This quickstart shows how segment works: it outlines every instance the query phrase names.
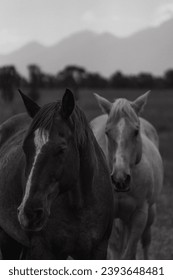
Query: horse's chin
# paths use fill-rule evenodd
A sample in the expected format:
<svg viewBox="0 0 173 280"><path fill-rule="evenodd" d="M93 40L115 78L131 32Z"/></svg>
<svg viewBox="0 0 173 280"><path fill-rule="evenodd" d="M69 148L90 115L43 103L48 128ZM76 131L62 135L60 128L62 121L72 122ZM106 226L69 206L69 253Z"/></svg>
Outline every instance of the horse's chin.
<svg viewBox="0 0 173 280"><path fill-rule="evenodd" d="M45 216L47 217L43 217L45 218L39 221L35 221L31 223L32 222L28 221L24 223L20 221L19 220L21 228L25 231L30 232L38 232L42 230L43 230L46 225L48 220L48 216Z"/></svg>
<svg viewBox="0 0 173 280"><path fill-rule="evenodd" d="M42 223L38 225L32 225L25 227L27 226L22 226L21 224L21 226L24 231L31 232L38 232L44 229L44 228L46 224L46 222Z"/></svg>

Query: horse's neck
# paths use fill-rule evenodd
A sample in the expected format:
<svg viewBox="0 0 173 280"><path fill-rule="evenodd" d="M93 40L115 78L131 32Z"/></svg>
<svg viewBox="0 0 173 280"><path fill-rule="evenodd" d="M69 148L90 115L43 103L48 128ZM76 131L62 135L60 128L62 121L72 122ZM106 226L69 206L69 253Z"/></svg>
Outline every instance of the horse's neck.
<svg viewBox="0 0 173 280"><path fill-rule="evenodd" d="M141 138L142 152L141 159L138 164L133 166L132 169L132 173L133 177L142 181L147 179L148 175L150 178L152 171L152 161L154 161L154 157L157 163L157 157L158 151L157 153L157 148L153 142L144 134L141 134ZM156 152L156 154L154 153Z"/></svg>

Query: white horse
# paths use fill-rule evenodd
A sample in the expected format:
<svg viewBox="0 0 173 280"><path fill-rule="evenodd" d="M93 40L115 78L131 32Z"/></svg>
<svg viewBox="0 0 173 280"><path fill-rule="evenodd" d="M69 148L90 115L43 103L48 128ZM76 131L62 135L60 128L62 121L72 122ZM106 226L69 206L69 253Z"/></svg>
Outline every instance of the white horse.
<svg viewBox="0 0 173 280"><path fill-rule="evenodd" d="M151 226L154 221L156 209L156 203L158 195L161 190L163 182L163 166L161 157L158 150L159 144L158 136L154 127L147 121L139 117L139 115L145 106L149 92L137 98L135 101L131 102L123 98L118 99L113 103L100 96L95 94L97 100L102 110L105 114L96 118L91 122L91 126L98 142L106 156L114 189L115 211L115 219L119 219L122 231L120 233L122 241L120 246L115 244L118 242L117 237L117 230L115 221L113 228L109 244L108 257L112 259L117 257L116 247L121 250L119 258L124 259L135 259L138 241L141 239L143 248L144 258L148 260L148 251L151 240Z"/></svg>

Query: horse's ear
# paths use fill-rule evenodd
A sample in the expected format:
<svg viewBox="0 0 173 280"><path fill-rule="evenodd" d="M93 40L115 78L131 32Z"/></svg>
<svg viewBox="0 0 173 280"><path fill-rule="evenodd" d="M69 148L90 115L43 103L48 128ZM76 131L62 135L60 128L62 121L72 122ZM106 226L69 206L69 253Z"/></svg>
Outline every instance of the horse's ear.
<svg viewBox="0 0 173 280"><path fill-rule="evenodd" d="M133 109L134 109L137 114L140 114L143 110L147 102L148 97L150 93L150 91L147 91L146 93L138 97L135 101L131 102L131 105Z"/></svg>
<svg viewBox="0 0 173 280"><path fill-rule="evenodd" d="M112 103L106 99L95 93L94 92L94 96L95 96L98 103L101 109L104 113L109 114L111 110L112 106Z"/></svg>
<svg viewBox="0 0 173 280"><path fill-rule="evenodd" d="M34 117L38 112L40 109L40 107L31 99L24 94L22 92L19 88L18 90L21 96L25 106L28 113L31 118L35 118Z"/></svg>
<svg viewBox="0 0 173 280"><path fill-rule="evenodd" d="M75 106L75 102L73 94L69 89L66 89L66 90L63 96L62 100L61 111L61 115L64 117L62 118L68 119L72 113L74 109Z"/></svg>

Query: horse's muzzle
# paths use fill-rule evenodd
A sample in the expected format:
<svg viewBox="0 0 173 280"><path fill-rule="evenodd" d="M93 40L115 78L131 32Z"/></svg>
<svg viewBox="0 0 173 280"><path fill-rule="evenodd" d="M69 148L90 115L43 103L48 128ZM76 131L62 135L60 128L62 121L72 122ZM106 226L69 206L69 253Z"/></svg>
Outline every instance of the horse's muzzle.
<svg viewBox="0 0 173 280"><path fill-rule="evenodd" d="M121 179L116 179L114 175L111 175L111 179L114 186L115 191L120 192L128 192L130 190L130 186L131 176L128 174L126 175Z"/></svg>
<svg viewBox="0 0 173 280"><path fill-rule="evenodd" d="M40 208L31 209L27 208L25 210L25 208L21 210L19 208L18 219L20 224L23 229L27 231L40 231L43 227L44 226L47 219L45 214L44 209Z"/></svg>

